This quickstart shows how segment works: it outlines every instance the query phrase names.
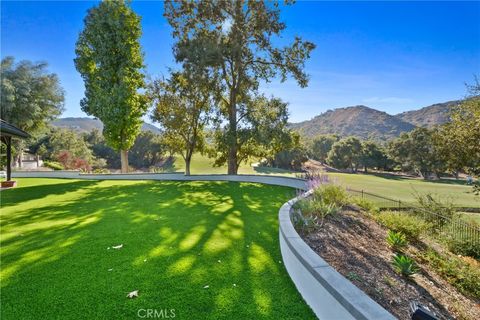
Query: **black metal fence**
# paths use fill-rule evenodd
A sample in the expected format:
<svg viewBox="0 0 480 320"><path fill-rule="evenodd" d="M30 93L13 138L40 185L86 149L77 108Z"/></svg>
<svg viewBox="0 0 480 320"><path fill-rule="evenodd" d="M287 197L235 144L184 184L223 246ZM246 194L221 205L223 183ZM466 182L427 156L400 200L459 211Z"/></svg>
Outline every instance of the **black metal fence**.
<svg viewBox="0 0 480 320"><path fill-rule="evenodd" d="M459 243L466 242L476 245L480 245L480 228L463 220L460 214L456 214L451 217L448 217L421 207L414 203L398 200L372 193L362 190L358 190L347 188L347 192L353 196L368 200L382 210L390 210L401 211L411 215L420 216L428 223L428 227L423 230L431 236L447 240L453 240Z"/></svg>
<svg viewBox="0 0 480 320"><path fill-rule="evenodd" d="M381 209L392 209L403 210L413 208L415 204L407 202L390 198L372 193L362 190L358 190L347 188L347 192L352 195L368 200L372 201L375 205Z"/></svg>

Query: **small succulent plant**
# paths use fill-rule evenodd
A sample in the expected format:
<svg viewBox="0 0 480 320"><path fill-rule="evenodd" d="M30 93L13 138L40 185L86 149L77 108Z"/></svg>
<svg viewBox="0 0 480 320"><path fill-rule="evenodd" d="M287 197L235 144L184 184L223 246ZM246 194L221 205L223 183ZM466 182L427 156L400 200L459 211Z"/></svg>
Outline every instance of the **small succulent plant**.
<svg viewBox="0 0 480 320"><path fill-rule="evenodd" d="M409 277L416 273L418 273L420 269L417 265L414 260L402 254L396 254L393 258L392 263L395 270L404 276Z"/></svg>
<svg viewBox="0 0 480 320"><path fill-rule="evenodd" d="M408 243L405 235L401 232L395 232L389 229L386 240L389 246L394 250L398 252L402 250Z"/></svg>

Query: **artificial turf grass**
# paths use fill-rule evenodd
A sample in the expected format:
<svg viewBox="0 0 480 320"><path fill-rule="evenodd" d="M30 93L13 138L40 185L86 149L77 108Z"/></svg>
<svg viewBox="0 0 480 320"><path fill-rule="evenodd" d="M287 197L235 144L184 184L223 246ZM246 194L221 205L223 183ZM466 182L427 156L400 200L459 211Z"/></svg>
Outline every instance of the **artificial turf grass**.
<svg viewBox="0 0 480 320"><path fill-rule="evenodd" d="M279 207L294 194L289 188L256 184L223 182L90 181L78 181L54 179L20 179L18 188L1 192L1 319L86 319L124 319L137 318L138 309L175 309L176 318L185 319L249 318L300 319L314 318L313 313L300 297L283 266L279 249L277 216ZM140 294L137 299L126 299L127 292L138 289ZM113 245L124 244L121 250L112 249Z"/></svg>

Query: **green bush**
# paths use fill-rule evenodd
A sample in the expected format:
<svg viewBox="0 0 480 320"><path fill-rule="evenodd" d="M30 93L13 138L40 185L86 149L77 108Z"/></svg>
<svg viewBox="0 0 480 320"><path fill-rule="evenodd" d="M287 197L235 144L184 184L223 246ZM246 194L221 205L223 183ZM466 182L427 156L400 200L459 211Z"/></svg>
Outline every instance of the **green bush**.
<svg viewBox="0 0 480 320"><path fill-rule="evenodd" d="M480 299L480 269L470 265L458 257L452 256L442 255L434 250L429 248L422 257L440 276L455 287L462 293L477 299Z"/></svg>
<svg viewBox="0 0 480 320"><path fill-rule="evenodd" d="M393 250L397 251L401 251L403 249L402 248L406 247L408 243L406 239L406 236L401 232L395 232L389 229L386 240L388 244Z"/></svg>
<svg viewBox="0 0 480 320"><path fill-rule="evenodd" d="M45 167L50 168L54 170L63 170L65 169L63 165L57 162L51 161L44 161L43 164Z"/></svg>
<svg viewBox="0 0 480 320"><path fill-rule="evenodd" d="M392 264L396 271L405 276L408 277L416 273L420 270L418 266L416 264L414 260L402 254L397 254L393 257Z"/></svg>
<svg viewBox="0 0 480 320"><path fill-rule="evenodd" d="M98 169L94 169L93 172L95 174L108 174L111 172L107 169L101 168L96 168Z"/></svg>
<svg viewBox="0 0 480 320"><path fill-rule="evenodd" d="M383 211L376 215L375 214L375 219L381 224L390 229L397 232L402 232L408 239L413 240L418 240L421 233L429 227L429 224L422 219L411 214L405 212Z"/></svg>
<svg viewBox="0 0 480 320"><path fill-rule="evenodd" d="M354 204L355 204L362 209L367 212L376 214L377 213L380 211L378 207L371 201L367 199L359 197L355 197L352 199Z"/></svg>
<svg viewBox="0 0 480 320"><path fill-rule="evenodd" d="M415 196L417 204L424 212L422 212L425 220L432 223L432 227L434 225L440 227L450 222L457 215L457 210L451 199L447 198L441 198L435 194L429 193L421 194L416 192Z"/></svg>
<svg viewBox="0 0 480 320"><path fill-rule="evenodd" d="M471 237L451 236L446 241L447 246L449 250L453 253L458 255L469 256L476 259L480 259L480 243Z"/></svg>
<svg viewBox="0 0 480 320"><path fill-rule="evenodd" d="M344 188L338 185L331 184L327 184L315 189L312 196L314 200L318 201L319 200L323 201L326 205L333 205L339 207L345 206L349 201L349 197L347 193Z"/></svg>
<svg viewBox="0 0 480 320"><path fill-rule="evenodd" d="M333 204L327 204L322 200L320 200L309 198L303 199L297 202L293 207L301 211L304 216L308 217L312 217L325 218L326 216L335 214L339 212L341 209Z"/></svg>

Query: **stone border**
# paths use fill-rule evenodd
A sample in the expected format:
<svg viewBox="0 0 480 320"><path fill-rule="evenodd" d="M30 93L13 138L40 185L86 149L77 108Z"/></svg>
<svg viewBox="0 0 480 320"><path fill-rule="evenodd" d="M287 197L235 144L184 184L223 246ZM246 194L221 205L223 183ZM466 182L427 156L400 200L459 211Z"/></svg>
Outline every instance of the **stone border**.
<svg viewBox="0 0 480 320"><path fill-rule="evenodd" d="M395 317L373 300L334 269L304 242L294 228L290 216L293 204L301 198L297 197L284 204L279 211L279 234L281 251L284 263L289 274L297 289L319 319L361 319L365 320L374 319L396 319Z"/></svg>
<svg viewBox="0 0 480 320"><path fill-rule="evenodd" d="M302 190L306 190L306 180L298 178L272 175L232 175L220 174L194 175L186 176L182 173L139 173L117 174L86 174L75 171L59 170L57 171L20 171L12 172L12 177L17 178L60 178L75 179L98 180L157 180L180 181L224 181L245 182L260 183L274 185L284 186Z"/></svg>

